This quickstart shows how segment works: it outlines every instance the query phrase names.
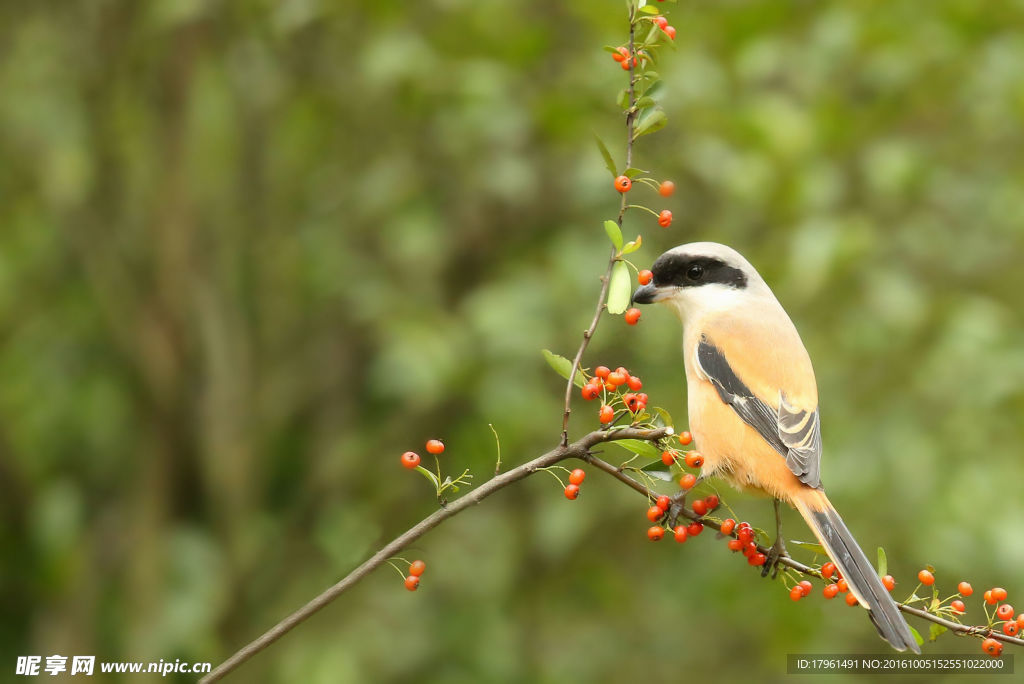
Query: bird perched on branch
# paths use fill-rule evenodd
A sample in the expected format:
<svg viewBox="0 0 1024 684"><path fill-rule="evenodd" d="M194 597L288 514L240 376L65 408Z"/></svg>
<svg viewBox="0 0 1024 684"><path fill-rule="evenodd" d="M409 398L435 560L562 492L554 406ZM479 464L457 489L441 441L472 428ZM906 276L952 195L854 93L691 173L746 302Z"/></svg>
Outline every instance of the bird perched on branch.
<svg viewBox="0 0 1024 684"><path fill-rule="evenodd" d="M801 514L848 583L850 591L868 612L880 635L896 649L921 653L912 633L874 569L824 492L820 479L821 437L816 383L810 359L794 325L764 280L744 257L724 244L700 242L681 245L661 255L652 266L653 281L635 290L632 301L642 304L661 302L671 307L682 321L684 363L688 389L689 428L704 459L702 477L721 476L738 488L767 494L774 498L778 534L764 574L785 552L778 515L779 500L789 503Z"/></svg>

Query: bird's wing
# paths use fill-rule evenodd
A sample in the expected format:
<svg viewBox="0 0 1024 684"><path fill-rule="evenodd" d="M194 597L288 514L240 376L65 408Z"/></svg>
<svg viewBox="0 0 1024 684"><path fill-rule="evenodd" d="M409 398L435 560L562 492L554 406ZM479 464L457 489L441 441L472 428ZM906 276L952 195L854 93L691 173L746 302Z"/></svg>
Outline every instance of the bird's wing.
<svg viewBox="0 0 1024 684"><path fill-rule="evenodd" d="M817 409L809 410L802 409L787 402L784 390L779 389L778 408L774 408L756 395L733 369L722 350L705 336L701 336L697 346L697 363L701 371L713 385L722 401L731 406L744 422L750 426L786 460L787 467L804 483L813 487L820 487L820 466L821 444L819 415Z"/></svg>

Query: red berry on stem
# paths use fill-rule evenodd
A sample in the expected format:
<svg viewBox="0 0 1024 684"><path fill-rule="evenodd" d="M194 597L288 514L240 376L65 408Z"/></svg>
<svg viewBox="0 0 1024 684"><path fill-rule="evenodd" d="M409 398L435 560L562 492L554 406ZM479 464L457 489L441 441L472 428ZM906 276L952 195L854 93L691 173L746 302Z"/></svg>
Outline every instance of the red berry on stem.
<svg viewBox="0 0 1024 684"><path fill-rule="evenodd" d="M614 410L611 406L607 405L603 405L600 409L599 414L599 419L601 423L606 424L610 423L614 418Z"/></svg>
<svg viewBox="0 0 1024 684"><path fill-rule="evenodd" d="M704 500L698 500L693 503L692 508L695 514L702 516L706 514L708 509L706 504Z"/></svg>
<svg viewBox="0 0 1024 684"><path fill-rule="evenodd" d="M653 20L654 22L659 28L664 29L667 25L667 19L663 16L656 16Z"/></svg>
<svg viewBox="0 0 1024 684"><path fill-rule="evenodd" d="M600 394L601 389L598 385L592 384L587 384L581 389L581 394L584 399L589 401L597 398Z"/></svg>
<svg viewBox="0 0 1024 684"><path fill-rule="evenodd" d="M425 562L421 560L416 560L411 563L409 570L410 575L418 577L422 575L425 570Z"/></svg>
<svg viewBox="0 0 1024 684"><path fill-rule="evenodd" d="M851 592L846 594L845 599L846 603L850 606L856 606L859 602L855 595Z"/></svg>
<svg viewBox="0 0 1024 684"><path fill-rule="evenodd" d="M580 485L585 480L586 474L584 470L578 468L573 470L572 470L569 476L569 482L573 484Z"/></svg>
<svg viewBox="0 0 1024 684"><path fill-rule="evenodd" d="M670 466L674 464L675 460L673 453L670 451L662 451L661 459L664 465Z"/></svg>
<svg viewBox="0 0 1024 684"><path fill-rule="evenodd" d="M935 580L934 576L929 570L923 569L918 574L918 578L921 583L927 586L933 585Z"/></svg>
<svg viewBox="0 0 1024 684"><path fill-rule="evenodd" d="M663 538L665 530L659 526L653 526L648 529L647 534L648 538L653 541L657 541Z"/></svg>
<svg viewBox="0 0 1024 684"><path fill-rule="evenodd" d="M674 529L674 537L677 542L682 543L686 541L688 535L686 526L678 525Z"/></svg>
<svg viewBox="0 0 1024 684"><path fill-rule="evenodd" d="M666 34L670 39L674 40L676 36L676 30L674 26L668 25L663 29Z"/></svg>
<svg viewBox="0 0 1024 684"><path fill-rule="evenodd" d="M983 595L984 600L986 604L993 605L997 602L992 595L992 590L986 590Z"/></svg>
<svg viewBox="0 0 1024 684"><path fill-rule="evenodd" d="M659 194L664 197L670 197L674 193L675 189L675 183L670 180L666 180L661 182L658 189Z"/></svg>
<svg viewBox="0 0 1024 684"><path fill-rule="evenodd" d="M996 611L997 617L1002 620L1010 620L1013 616L1013 607L1009 604L1004 603L999 606Z"/></svg>
<svg viewBox="0 0 1024 684"><path fill-rule="evenodd" d="M835 572L836 566L831 562L827 562L821 566L821 574L824 579L830 579Z"/></svg>
<svg viewBox="0 0 1024 684"><path fill-rule="evenodd" d="M951 602L950 606L952 610L955 614L963 614L966 610L964 602L958 599Z"/></svg>
<svg viewBox="0 0 1024 684"><path fill-rule="evenodd" d="M614 371L609 374L607 379L609 383L617 387L621 385L626 383L628 379L628 375L623 374L618 371Z"/></svg>
<svg viewBox="0 0 1024 684"><path fill-rule="evenodd" d="M1016 636L1020 628L1015 621L1004 622L1003 631L1005 635L1012 636Z"/></svg>
<svg viewBox="0 0 1024 684"><path fill-rule="evenodd" d="M692 441L692 434L688 431L683 431L678 435L678 439L681 445L685 446L690 444Z"/></svg>
<svg viewBox="0 0 1024 684"><path fill-rule="evenodd" d="M651 506L647 511L647 518L653 522L657 521L662 518L665 512L664 510L657 506Z"/></svg>
<svg viewBox="0 0 1024 684"><path fill-rule="evenodd" d="M1022 614L1019 614L1016 620L1018 624L1018 626L1022 629L1024 629L1024 613L1020 613Z"/></svg>
<svg viewBox="0 0 1024 684"><path fill-rule="evenodd" d="M797 585L801 590L804 596L808 596L813 588L813 586L811 582L807 580L803 580Z"/></svg>
<svg viewBox="0 0 1024 684"><path fill-rule="evenodd" d="M736 522L733 518L727 518L721 523L721 527L720 529L721 533L727 535L731 534L735 526Z"/></svg>
<svg viewBox="0 0 1024 684"><path fill-rule="evenodd" d="M823 590L823 594L826 599L833 599L839 592L839 587L835 584L827 584Z"/></svg>
<svg viewBox="0 0 1024 684"><path fill-rule="evenodd" d="M985 639L982 643L982 647L983 651L993 657L998 657L1001 653L1003 647L999 641L991 637Z"/></svg>
<svg viewBox="0 0 1024 684"><path fill-rule="evenodd" d="M727 546L730 550L735 551L740 551L743 547L743 542L738 539L729 539Z"/></svg>
<svg viewBox="0 0 1024 684"><path fill-rule="evenodd" d="M621 175L614 180L614 186L617 191L621 193L624 193L629 191L632 185L632 181L627 176ZM628 61L623 61L623 68L628 70L629 66Z"/></svg>
<svg viewBox="0 0 1024 684"><path fill-rule="evenodd" d="M667 511L671 504L671 499L667 496L663 495L656 498L656 506L663 511Z"/></svg>
<svg viewBox="0 0 1024 684"><path fill-rule="evenodd" d="M793 587L790 591L789 595L792 601L798 601L804 597L804 593L799 585Z"/></svg>
<svg viewBox="0 0 1024 684"><path fill-rule="evenodd" d="M758 552L758 553L751 555L748 559L748 564L755 566L759 566L763 565L767 561L766 556L762 553Z"/></svg>
<svg viewBox="0 0 1024 684"><path fill-rule="evenodd" d="M576 484L570 484L565 487L564 494L567 499L571 500L575 500L578 496L580 492L580 487Z"/></svg>
<svg viewBox="0 0 1024 684"><path fill-rule="evenodd" d="M889 591L893 591L895 587L895 578L891 575L884 575L881 579L883 586Z"/></svg>
<svg viewBox="0 0 1024 684"><path fill-rule="evenodd" d="M666 209L661 211L658 216L658 224L662 227L667 227L671 225L673 216L671 211Z"/></svg>
<svg viewBox="0 0 1024 684"><path fill-rule="evenodd" d="M441 441L436 439L431 439L426 444L426 449L430 454L437 455L443 453L445 449L445 445Z"/></svg>
<svg viewBox="0 0 1024 684"><path fill-rule="evenodd" d="M849 587L847 581L844 579L840 579L837 583L840 592L844 593L848 591Z"/></svg>
<svg viewBox="0 0 1024 684"><path fill-rule="evenodd" d="M993 598L997 601L1004 601L1007 597L1007 592L1004 588L996 587L991 590Z"/></svg>
<svg viewBox="0 0 1024 684"><path fill-rule="evenodd" d="M411 575L405 578L404 583L406 588L410 591L415 591L419 584L420 580L419 576Z"/></svg>
<svg viewBox="0 0 1024 684"><path fill-rule="evenodd" d="M692 450L685 454L685 462L688 467L695 468L701 468L704 462L703 456L699 452Z"/></svg>
<svg viewBox="0 0 1024 684"><path fill-rule="evenodd" d="M688 490L694 486L696 482L696 477L691 473L685 473L681 478L679 482L680 486L685 490Z"/></svg>
<svg viewBox="0 0 1024 684"><path fill-rule="evenodd" d="M711 494L704 499L706 505L709 511L712 511L718 507L720 502L719 498L716 494Z"/></svg>
<svg viewBox="0 0 1024 684"><path fill-rule="evenodd" d="M653 272L649 270L641 270L638 274L638 284L643 285L649 284L653 278Z"/></svg>
<svg viewBox="0 0 1024 684"><path fill-rule="evenodd" d="M690 536L697 536L702 532L703 528L703 524L697 522L693 522L687 527L687 531Z"/></svg>
<svg viewBox="0 0 1024 684"><path fill-rule="evenodd" d="M636 391L640 390L643 385L642 381L636 376L630 376L627 381L627 384L631 390Z"/></svg>
<svg viewBox="0 0 1024 684"><path fill-rule="evenodd" d="M636 325L641 317L641 311L637 308L630 308L625 312L624 317L627 324L632 325Z"/></svg>
<svg viewBox="0 0 1024 684"><path fill-rule="evenodd" d="M594 372L595 377L603 379L607 378L611 372L609 368L604 366L598 366Z"/></svg>
<svg viewBox="0 0 1024 684"><path fill-rule="evenodd" d="M628 49L624 47L618 47L615 53L611 54L614 60L620 62L624 61L629 55Z"/></svg>
<svg viewBox="0 0 1024 684"><path fill-rule="evenodd" d="M409 451L402 454L401 459L402 466L408 469L414 469L420 464L421 460L419 455L411 451Z"/></svg>
<svg viewBox="0 0 1024 684"><path fill-rule="evenodd" d="M973 590L972 585L965 581L961 581L958 585L958 591L962 596L967 597L971 596L973 594Z"/></svg>

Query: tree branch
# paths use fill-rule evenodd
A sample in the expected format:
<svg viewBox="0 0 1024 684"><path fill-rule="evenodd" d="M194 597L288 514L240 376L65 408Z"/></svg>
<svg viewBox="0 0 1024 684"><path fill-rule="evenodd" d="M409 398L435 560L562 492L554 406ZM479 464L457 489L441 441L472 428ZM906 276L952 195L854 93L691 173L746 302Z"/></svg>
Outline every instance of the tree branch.
<svg viewBox="0 0 1024 684"><path fill-rule="evenodd" d="M644 429L632 428L620 428L612 430L600 430L591 432L569 445L561 445L534 459L502 474L495 476L477 488L430 515L396 538L338 582L281 621L262 635L242 648L199 681L203 683L218 681L331 602L393 556L439 524L481 501L492 494L540 470L570 458L586 460L590 449L597 444L624 439L655 441L673 433L671 428Z"/></svg>

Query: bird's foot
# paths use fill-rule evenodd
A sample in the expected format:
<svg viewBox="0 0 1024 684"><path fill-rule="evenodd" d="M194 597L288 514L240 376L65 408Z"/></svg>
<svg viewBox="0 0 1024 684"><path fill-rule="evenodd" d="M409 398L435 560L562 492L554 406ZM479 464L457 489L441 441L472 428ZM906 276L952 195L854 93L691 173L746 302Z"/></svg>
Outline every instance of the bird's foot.
<svg viewBox="0 0 1024 684"><path fill-rule="evenodd" d="M771 578L775 579L778 572L778 568L781 558L789 558L785 545L781 536L778 536L775 542L769 550L767 557L760 576L765 577L771 572Z"/></svg>
<svg viewBox="0 0 1024 684"><path fill-rule="evenodd" d="M679 517L685 507L686 498L690 490L683 490L670 497L670 505L668 509L667 523L670 529L674 529L677 523Z"/></svg>

